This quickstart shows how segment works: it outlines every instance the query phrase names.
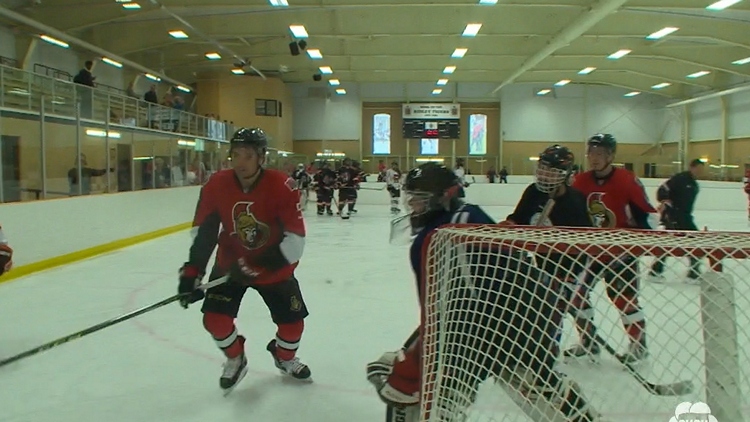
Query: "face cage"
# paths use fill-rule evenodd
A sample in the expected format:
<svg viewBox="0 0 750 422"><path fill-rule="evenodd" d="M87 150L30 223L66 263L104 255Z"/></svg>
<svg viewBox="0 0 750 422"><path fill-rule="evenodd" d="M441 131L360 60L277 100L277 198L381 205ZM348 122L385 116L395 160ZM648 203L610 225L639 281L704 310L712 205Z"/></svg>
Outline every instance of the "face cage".
<svg viewBox="0 0 750 422"><path fill-rule="evenodd" d="M404 191L404 201L406 208L406 213L414 217L425 214L430 211L430 200L434 197L434 193L419 191Z"/></svg>
<svg viewBox="0 0 750 422"><path fill-rule="evenodd" d="M537 189L541 192L546 193L550 193L566 182L569 174L567 170L555 168L551 167L545 163L540 162L537 167L535 174L535 184Z"/></svg>

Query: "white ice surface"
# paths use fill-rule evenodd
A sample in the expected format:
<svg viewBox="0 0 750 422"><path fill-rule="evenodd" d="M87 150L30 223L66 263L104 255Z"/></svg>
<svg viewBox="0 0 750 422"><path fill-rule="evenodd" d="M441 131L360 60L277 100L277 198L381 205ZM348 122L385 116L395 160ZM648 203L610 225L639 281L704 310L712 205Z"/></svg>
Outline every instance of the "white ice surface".
<svg viewBox="0 0 750 422"><path fill-rule="evenodd" d="M405 247L388 245L389 218L387 206L360 206L360 213L348 221L307 212L308 244L297 274L310 312L299 355L313 371L314 383L300 385L280 377L264 347L276 330L261 299L252 291L247 293L238 321L239 330L246 336L250 373L229 397L222 397L217 384L223 358L203 328L198 304L186 311L174 304L0 369L0 422L149 421L158 422L290 421L334 422L383 421L383 408L364 376L364 365L387 350L397 349L419 321L415 287ZM184 260L191 240L187 231L0 285L0 357L7 357L175 294L177 270ZM697 222L712 229L747 230L746 210L734 212L696 212ZM670 409L666 407L660 415L641 414L632 420L669 420ZM500 221L512 210L507 207L491 207L486 210Z"/></svg>

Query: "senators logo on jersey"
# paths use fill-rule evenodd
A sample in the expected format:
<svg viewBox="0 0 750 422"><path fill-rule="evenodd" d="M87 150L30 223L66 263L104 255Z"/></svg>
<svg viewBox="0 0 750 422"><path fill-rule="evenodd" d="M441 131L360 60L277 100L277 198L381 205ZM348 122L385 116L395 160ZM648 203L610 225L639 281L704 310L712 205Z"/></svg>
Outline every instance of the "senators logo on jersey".
<svg viewBox="0 0 750 422"><path fill-rule="evenodd" d="M263 246L268 240L270 236L270 229L268 225L258 220L251 211L252 202L236 202L232 212L234 224L234 229L231 235L237 237L245 248L249 250L254 250Z"/></svg>
<svg viewBox="0 0 750 422"><path fill-rule="evenodd" d="M589 215L594 227L607 228L614 228L616 225L616 216L605 204L603 200L605 193L601 192L593 192L587 196L587 206Z"/></svg>

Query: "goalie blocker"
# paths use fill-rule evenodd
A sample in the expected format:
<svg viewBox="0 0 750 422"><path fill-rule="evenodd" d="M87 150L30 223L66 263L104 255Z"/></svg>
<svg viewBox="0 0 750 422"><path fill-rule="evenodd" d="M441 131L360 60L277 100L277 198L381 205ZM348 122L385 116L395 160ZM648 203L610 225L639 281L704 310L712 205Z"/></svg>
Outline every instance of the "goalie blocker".
<svg viewBox="0 0 750 422"><path fill-rule="evenodd" d="M450 316L441 319L445 332L453 333L440 342L438 354L450 360L438 366L423 357L422 337L418 335L399 352L388 352L367 367L369 381L375 386L379 396L389 407L387 420L415 421L420 420L462 421L466 419L481 383L491 380L501 385L517 405L534 421L560 420L586 422L599 421L597 414L586 402L577 384L553 369L556 357L553 350L555 332L556 294L548 289L544 274L523 254L519 251L492 255L483 252L487 245L458 246L446 257L439 257L457 263L449 269L456 272L450 276L461 280L460 287L452 290L444 302ZM425 293L421 286L422 274L430 262L422 262L430 235L441 225L452 223L495 224L479 207L462 203L458 197L459 181L456 175L442 165L427 163L409 172L405 184L406 197L413 232L416 236L411 248L412 266L419 282L421 303L425 304ZM431 386L433 379L422 379L425 367L432 378L443 378L439 391L421 391L422 385ZM479 274L472 274L470 268L486 270Z"/></svg>

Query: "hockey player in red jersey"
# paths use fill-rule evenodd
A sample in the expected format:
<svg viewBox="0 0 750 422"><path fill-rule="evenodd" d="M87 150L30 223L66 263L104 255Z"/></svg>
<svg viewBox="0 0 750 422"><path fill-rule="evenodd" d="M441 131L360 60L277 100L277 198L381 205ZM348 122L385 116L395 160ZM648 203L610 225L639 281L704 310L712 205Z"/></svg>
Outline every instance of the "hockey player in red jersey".
<svg viewBox="0 0 750 422"><path fill-rule="evenodd" d="M209 278L213 280L228 274L230 281L206 291L202 308L203 324L227 358L219 385L228 394L247 373L247 360L245 354L245 337L239 334L234 322L246 289L251 288L258 292L269 309L273 321L277 327L276 336L265 346L273 358L275 366L283 373L297 379L310 379L310 369L295 356L303 333L304 319L308 314L294 271L302 254L305 241L305 226L299 206L299 194L295 181L283 172L262 168L267 151L267 136L260 128L242 128L234 134L230 141L230 153L233 169L222 170L214 174L202 189L193 223L194 238L187 261L180 270L178 293L191 294L181 301L183 307L203 298L203 292L197 288L214 249L218 244L216 260Z"/></svg>
<svg viewBox="0 0 750 422"><path fill-rule="evenodd" d="M589 169L575 178L574 187L586 195L589 215L595 227L610 228L656 228L658 221L657 211L651 204L642 185L635 175L624 169L616 168L612 165L616 151L616 140L611 134L596 134L587 141L587 156ZM645 332L645 318L638 301L638 261L636 256L626 255L618 257L596 258L589 268L582 286L573 300L573 305L576 309L576 324L582 343L565 351L565 358L599 355L599 346L594 340L596 327L593 322L593 310L589 298L590 289L596 278L601 277L607 284L607 295L620 312L621 320L630 342L627 352L620 356L623 361L635 362L648 356Z"/></svg>
<svg viewBox="0 0 750 422"><path fill-rule="evenodd" d="M745 174L743 178L744 191L748 196L748 219L750 222L750 167L749 167L747 168L746 169Z"/></svg>
<svg viewBox="0 0 750 422"><path fill-rule="evenodd" d="M1 227L0 228L0 275L4 274L12 268L13 264L12 257L13 253L13 249L9 245L8 239L6 237Z"/></svg>

